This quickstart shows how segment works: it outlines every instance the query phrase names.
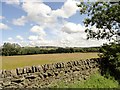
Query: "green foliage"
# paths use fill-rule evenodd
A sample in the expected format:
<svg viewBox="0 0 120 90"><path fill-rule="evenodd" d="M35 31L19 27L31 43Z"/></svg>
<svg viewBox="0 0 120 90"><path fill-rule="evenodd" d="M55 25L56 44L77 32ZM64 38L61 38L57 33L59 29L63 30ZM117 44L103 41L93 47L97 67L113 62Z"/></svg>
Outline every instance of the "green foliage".
<svg viewBox="0 0 120 90"><path fill-rule="evenodd" d="M119 81L120 81L120 76L119 78L120 74L120 44L112 43L108 44L110 45L105 44L100 48L100 52L102 53L101 57L104 58L103 63L102 61L103 65L102 67L104 68L102 71L103 74L106 74L107 78L109 74L113 76Z"/></svg>
<svg viewBox="0 0 120 90"><path fill-rule="evenodd" d="M49 47L42 48L44 47L22 47L19 45L18 44L4 43L4 45L2 47L2 52L0 49L0 54L1 52L3 56L7 56L18 55L25 55L40 54L44 54L59 53L67 53L82 52L98 52L99 51L99 47L84 48L71 48L67 47L65 48L59 47L55 47L51 49L47 48Z"/></svg>
<svg viewBox="0 0 120 90"><path fill-rule="evenodd" d="M82 3L77 6L81 8L80 13L83 14L87 14L88 16L84 21L84 25L88 28L84 31L87 33L87 39L93 38L102 39L110 39L108 40L114 39L114 41L118 41L119 41L120 33L120 1L116 2L113 2L107 1L105 2L80 2ZM108 74L106 76L112 73L115 77L120 77L120 43L118 42L118 45L116 42L108 45L107 44L103 45L100 51L102 54L102 56L101 57L105 59L102 62L102 71L104 74ZM94 26L97 30L93 30L92 27ZM117 38L112 38L115 36ZM120 82L120 78L118 79Z"/></svg>
<svg viewBox="0 0 120 90"><path fill-rule="evenodd" d="M52 84L51 87L58 88L117 88L118 86L118 82L116 81L112 78L108 78L108 79L103 76L102 77L99 73L95 73L97 74L91 75L91 76L88 80L84 81L77 81L77 80L73 82L75 83L66 83L63 81Z"/></svg>
<svg viewBox="0 0 120 90"><path fill-rule="evenodd" d="M82 2L77 6L81 8L80 13L83 14L87 14L88 16L84 21L85 26L87 27L86 31L88 34L87 33L88 39L91 38L104 39L102 38L110 39L115 35L116 35L120 36L120 1L118 2ZM94 26L99 29L98 30L97 32L90 27Z"/></svg>
<svg viewBox="0 0 120 90"><path fill-rule="evenodd" d="M4 44L2 50L2 55L8 56L15 55L19 52L20 46L17 44L5 43Z"/></svg>

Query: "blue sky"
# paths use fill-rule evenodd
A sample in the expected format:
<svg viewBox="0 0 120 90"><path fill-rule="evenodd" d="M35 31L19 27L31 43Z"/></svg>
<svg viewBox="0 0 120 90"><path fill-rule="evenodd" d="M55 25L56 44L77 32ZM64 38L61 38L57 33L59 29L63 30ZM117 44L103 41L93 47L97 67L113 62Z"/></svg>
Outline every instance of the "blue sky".
<svg viewBox="0 0 120 90"><path fill-rule="evenodd" d="M23 46L28 46L26 45L33 46L41 46L45 45L49 46L60 46L67 47L65 46L74 47L81 47L98 46L102 45L102 44L107 41L104 40L99 41L97 40L86 40L86 33L84 32L85 28L82 21L83 21L86 16L87 15L80 15L79 10L81 9L76 6L76 3L80 3L78 1L72 0L67 0L64 2L39 2L39 0L38 0L35 2L29 2L26 0L25 1L24 3L19 1L20 0L7 0L4 2L0 2L2 5L2 13L0 17L0 21L1 21L0 25L0 29L2 30L2 45L4 42L17 43L18 43Z"/></svg>

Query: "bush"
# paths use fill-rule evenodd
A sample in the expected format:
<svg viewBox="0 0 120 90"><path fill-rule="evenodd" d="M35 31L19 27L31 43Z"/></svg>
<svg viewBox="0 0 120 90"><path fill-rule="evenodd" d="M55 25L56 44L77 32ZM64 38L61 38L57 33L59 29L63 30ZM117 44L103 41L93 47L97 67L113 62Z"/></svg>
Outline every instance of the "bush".
<svg viewBox="0 0 120 90"><path fill-rule="evenodd" d="M120 44L112 43L108 44L110 45L105 44L100 48L100 52L102 53L101 57L104 58L103 62L104 64L104 68L107 70L105 71L108 71L113 74L115 74L115 76L119 77L120 73ZM107 73L109 72L106 72L106 74Z"/></svg>

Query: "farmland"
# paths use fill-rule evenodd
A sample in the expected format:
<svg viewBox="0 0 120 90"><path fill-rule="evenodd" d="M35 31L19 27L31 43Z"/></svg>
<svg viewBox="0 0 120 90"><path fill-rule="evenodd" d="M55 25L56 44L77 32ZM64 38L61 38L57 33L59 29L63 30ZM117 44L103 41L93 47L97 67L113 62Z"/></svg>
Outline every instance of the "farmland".
<svg viewBox="0 0 120 90"><path fill-rule="evenodd" d="M31 55L11 56L4 56L0 57L1 59L2 57L2 69L8 69L6 70L13 69L14 69L18 67L30 66L35 65L50 64L50 63L63 62L74 60L87 59L93 58L97 58L98 57L98 53L64 53L62 54L45 54Z"/></svg>

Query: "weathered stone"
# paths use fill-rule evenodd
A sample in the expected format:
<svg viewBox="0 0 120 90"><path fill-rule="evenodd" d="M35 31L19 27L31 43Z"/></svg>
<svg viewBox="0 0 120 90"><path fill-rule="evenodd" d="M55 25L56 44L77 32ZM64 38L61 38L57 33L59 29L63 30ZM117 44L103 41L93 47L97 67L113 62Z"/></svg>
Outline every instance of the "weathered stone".
<svg viewBox="0 0 120 90"><path fill-rule="evenodd" d="M11 71L9 70L2 70L2 72L0 76L1 78L10 77L11 75Z"/></svg>
<svg viewBox="0 0 120 90"><path fill-rule="evenodd" d="M56 65L56 68L61 68L61 63L56 63L55 67Z"/></svg>
<svg viewBox="0 0 120 90"><path fill-rule="evenodd" d="M42 75L41 72L38 76L42 79L44 79L43 73Z"/></svg>
<svg viewBox="0 0 120 90"><path fill-rule="evenodd" d="M26 69L26 73L32 73L33 71L32 72L32 67L28 66L26 66L25 69Z"/></svg>
<svg viewBox="0 0 120 90"><path fill-rule="evenodd" d="M38 65L40 66L36 66L37 73L38 72L43 72L43 70L42 66Z"/></svg>
<svg viewBox="0 0 120 90"><path fill-rule="evenodd" d="M43 70L45 71L49 69L49 64L45 64L44 66L43 64Z"/></svg>
<svg viewBox="0 0 120 90"><path fill-rule="evenodd" d="M24 77L20 77L22 78L12 79L12 82L20 83L20 82L24 81L25 78Z"/></svg>
<svg viewBox="0 0 120 90"><path fill-rule="evenodd" d="M17 68L16 71L17 75L19 75L23 74L23 68Z"/></svg>
<svg viewBox="0 0 120 90"><path fill-rule="evenodd" d="M32 66L32 71L33 73L37 72L36 66Z"/></svg>
<svg viewBox="0 0 120 90"><path fill-rule="evenodd" d="M11 83L11 81L5 81L7 82L3 82L3 86L5 86L5 87L10 85Z"/></svg>
<svg viewBox="0 0 120 90"><path fill-rule="evenodd" d="M61 63L61 68L64 68L65 67L64 63Z"/></svg>
<svg viewBox="0 0 120 90"><path fill-rule="evenodd" d="M5 88L23 88L34 88L45 87L49 87L50 83L55 81L58 80L63 80L67 82L67 83L76 80L82 80L82 79L86 80L90 75L99 70L100 63L97 63L100 61L97 59L88 59L86 60L72 61L60 63L50 64L48 64L36 66L21 68L17 68L15 72L15 70L11 71L2 70L2 74L0 81L0 87ZM4 82L1 82L2 81Z"/></svg>
<svg viewBox="0 0 120 90"><path fill-rule="evenodd" d="M78 61L74 61L74 65L77 66L78 65Z"/></svg>
<svg viewBox="0 0 120 90"><path fill-rule="evenodd" d="M55 64L49 64L49 69L51 70L55 68L54 65Z"/></svg>
<svg viewBox="0 0 120 90"><path fill-rule="evenodd" d="M17 88L19 87L11 85L6 88L10 89Z"/></svg>
<svg viewBox="0 0 120 90"><path fill-rule="evenodd" d="M72 67L72 63L71 62L67 62L67 65L68 67Z"/></svg>
<svg viewBox="0 0 120 90"><path fill-rule="evenodd" d="M30 75L28 76L24 77L27 79L34 79L39 75Z"/></svg>
<svg viewBox="0 0 120 90"><path fill-rule="evenodd" d="M72 68L73 72L75 71L79 71L80 69L79 68L75 66L75 67Z"/></svg>
<svg viewBox="0 0 120 90"><path fill-rule="evenodd" d="M23 68L23 74L26 74L27 73L26 68Z"/></svg>
<svg viewBox="0 0 120 90"><path fill-rule="evenodd" d="M43 73L44 78L45 78L49 75L47 73Z"/></svg>
<svg viewBox="0 0 120 90"><path fill-rule="evenodd" d="M0 78L2 78L2 70L0 70Z"/></svg>
<svg viewBox="0 0 120 90"><path fill-rule="evenodd" d="M58 76L59 72L54 72L55 76Z"/></svg>
<svg viewBox="0 0 120 90"><path fill-rule="evenodd" d="M86 65L86 69L89 69L89 65Z"/></svg>
<svg viewBox="0 0 120 90"><path fill-rule="evenodd" d="M7 77L11 76L11 71L10 70L6 70L6 73Z"/></svg>
<svg viewBox="0 0 120 90"><path fill-rule="evenodd" d="M16 76L17 76L16 70L12 69L14 70L11 70L11 76L15 77Z"/></svg>
<svg viewBox="0 0 120 90"><path fill-rule="evenodd" d="M48 77L53 76L54 76L54 73L52 71L48 71L48 73L47 71Z"/></svg>

